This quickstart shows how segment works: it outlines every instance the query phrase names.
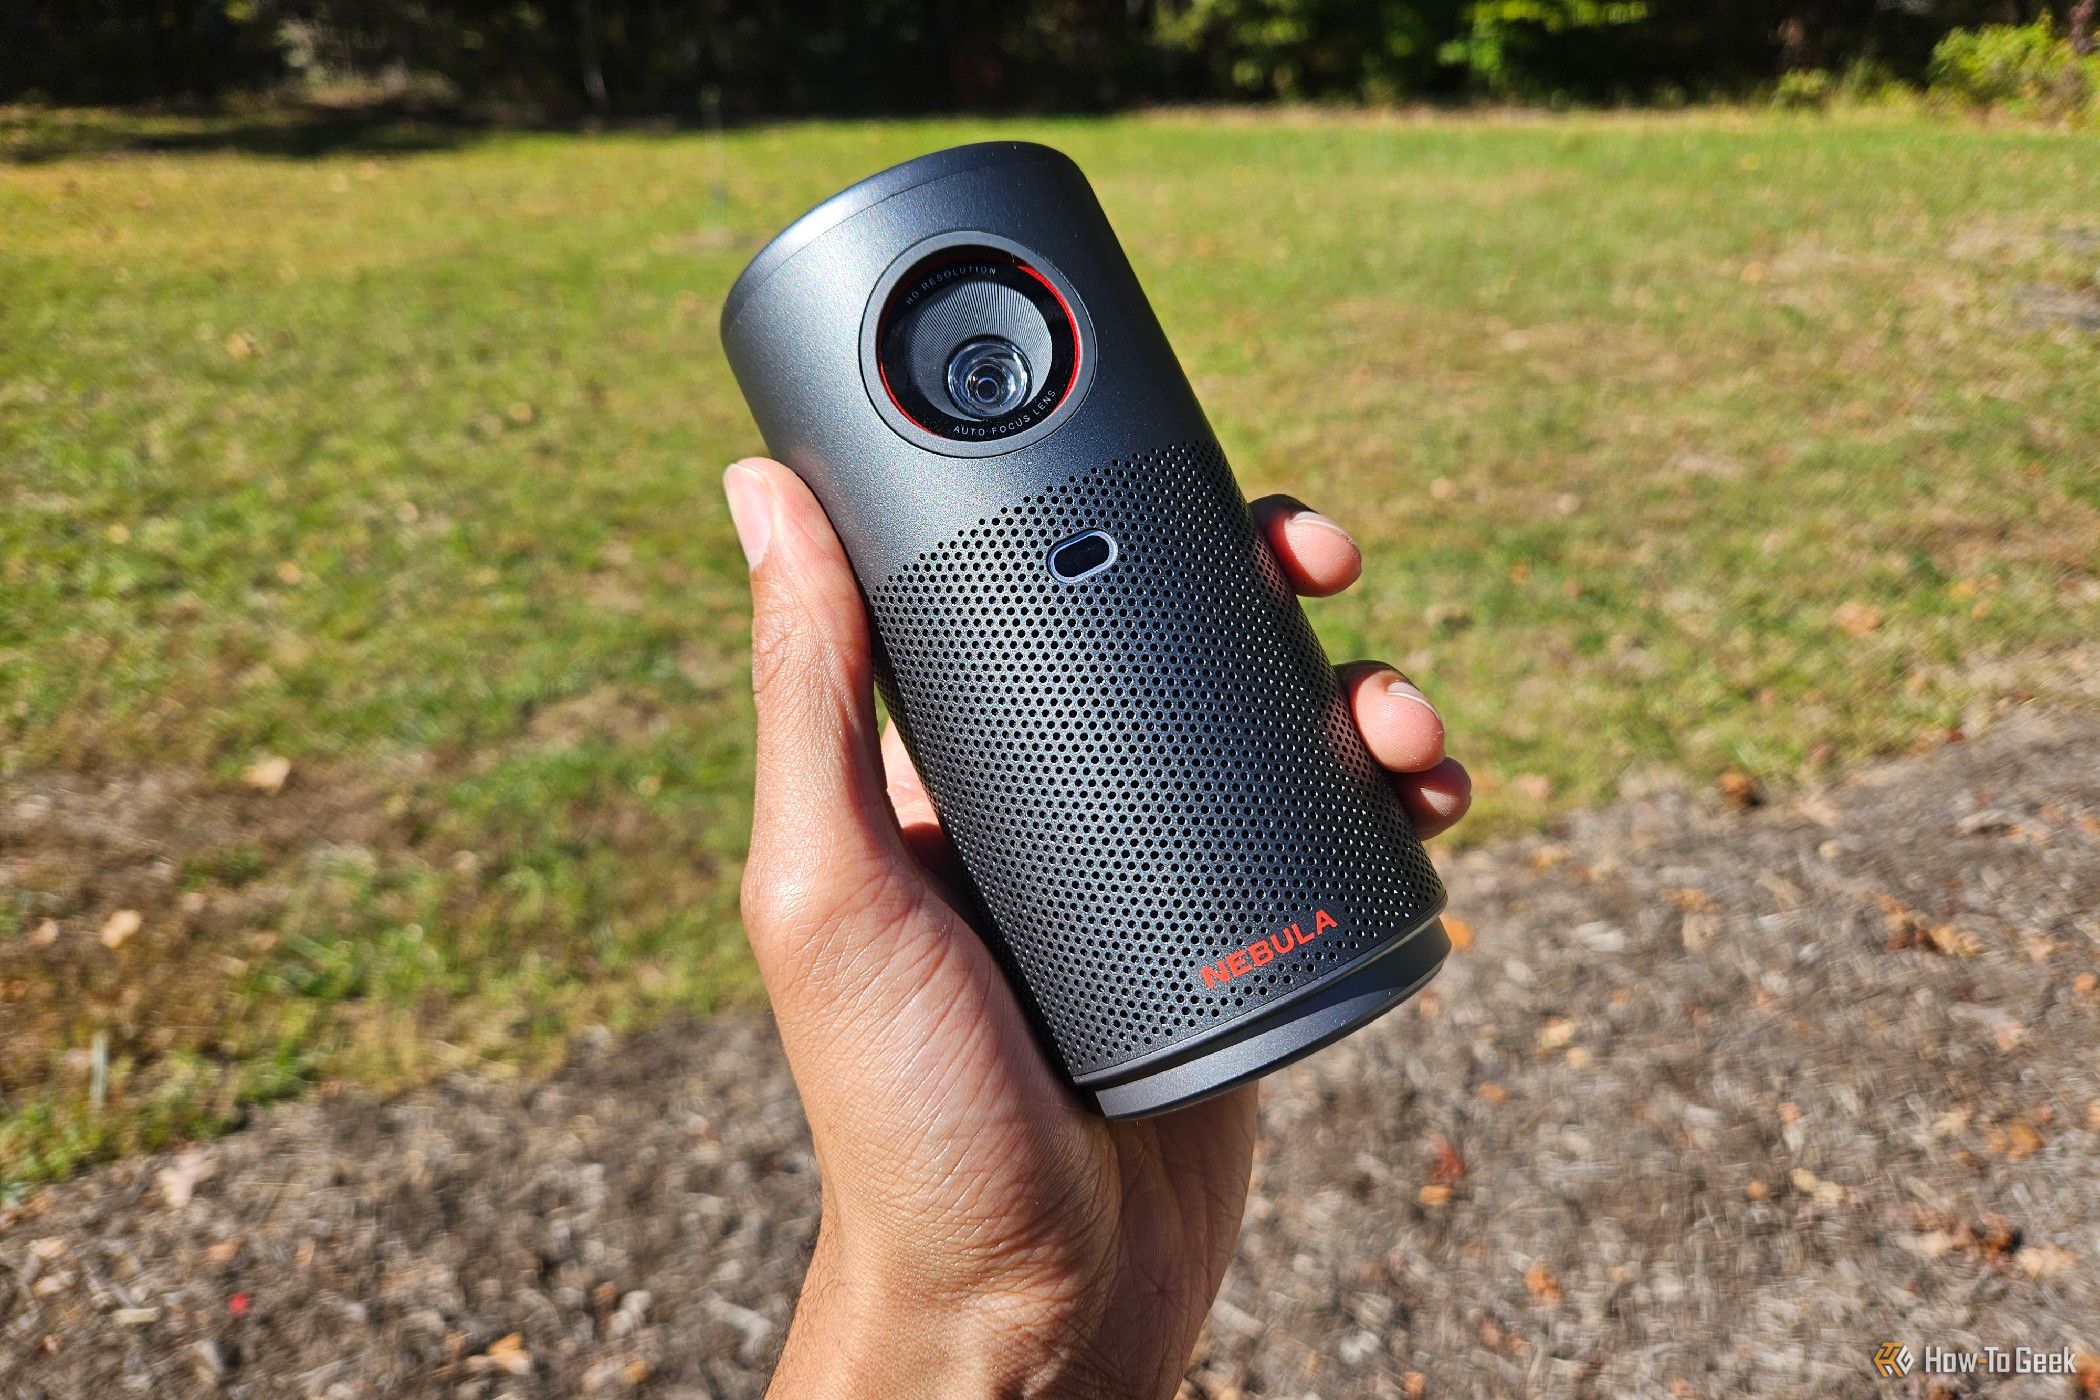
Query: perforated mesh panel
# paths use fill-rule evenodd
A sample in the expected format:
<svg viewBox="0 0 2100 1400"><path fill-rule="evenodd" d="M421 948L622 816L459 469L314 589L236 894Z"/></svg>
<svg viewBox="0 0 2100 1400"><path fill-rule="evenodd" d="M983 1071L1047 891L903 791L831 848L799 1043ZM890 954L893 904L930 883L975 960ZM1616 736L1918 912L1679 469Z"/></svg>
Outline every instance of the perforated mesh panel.
<svg viewBox="0 0 2100 1400"><path fill-rule="evenodd" d="M1164 450L1094 468L983 521L894 575L870 596L883 656L884 692L994 928L989 932L1072 1076L1103 1070L1200 1034L1353 961L1380 941L1413 930L1442 905L1442 889L1386 779L1363 747L1331 668L1213 443ZM1053 579L1045 560L1053 545L1095 528L1112 535L1120 551L1113 566L1075 585ZM1200 972L1293 923L1309 932L1323 909L1338 926L1215 987Z"/></svg>

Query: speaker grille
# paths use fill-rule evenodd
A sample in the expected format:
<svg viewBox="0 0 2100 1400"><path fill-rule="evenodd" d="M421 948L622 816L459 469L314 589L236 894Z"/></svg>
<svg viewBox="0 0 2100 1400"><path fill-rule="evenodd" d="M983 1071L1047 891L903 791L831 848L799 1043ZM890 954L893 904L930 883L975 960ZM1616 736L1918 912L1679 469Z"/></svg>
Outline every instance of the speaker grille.
<svg viewBox="0 0 2100 1400"><path fill-rule="evenodd" d="M870 596L881 653L882 690L992 926L986 933L1072 1077L1101 1071L1204 1033L1343 966L1382 941L1414 929L1442 906L1443 890L1386 778L1365 749L1327 659L1266 543L1255 530L1221 451L1209 442L1150 452L1085 471L980 522L896 573ZM1045 561L1054 546L1093 529L1115 539L1115 564L1075 584L1056 580ZM1201 971L1294 924L1309 933L1322 909L1337 922L1314 939L1208 985Z"/></svg>

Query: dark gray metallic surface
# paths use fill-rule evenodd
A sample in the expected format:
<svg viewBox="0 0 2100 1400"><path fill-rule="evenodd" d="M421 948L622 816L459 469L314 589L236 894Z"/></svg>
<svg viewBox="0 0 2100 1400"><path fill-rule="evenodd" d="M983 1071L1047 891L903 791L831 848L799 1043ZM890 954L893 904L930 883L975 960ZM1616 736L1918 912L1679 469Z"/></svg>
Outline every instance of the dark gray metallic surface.
<svg viewBox="0 0 2100 1400"><path fill-rule="evenodd" d="M721 328L728 357L770 450L808 482L838 529L865 587L873 587L918 553L1064 474L1068 463L1099 461L1145 447L1209 436L1208 424L1089 186L1071 160L1045 147L1009 141L938 153L872 178L887 196L840 217L866 202L862 185L819 206L780 236L792 249L784 258L769 244L731 290ZM971 460L935 455L909 442L881 422L864 387L860 344L869 292L905 251L939 234L968 230L999 234L1032 250L1073 285L1093 321L1091 384L1079 411L1037 450L1010 450Z"/></svg>
<svg viewBox="0 0 2100 1400"><path fill-rule="evenodd" d="M1444 894L1384 777L1364 749L1326 659L1246 510L1186 380L1084 178L1062 154L1021 142L942 151L878 175L812 210L759 254L731 292L723 317L724 346L770 449L809 483L838 530L872 606L886 696L975 889L982 927L1062 1071L1106 1114L1135 1117L1208 1096L1314 1050L1393 1006L1431 976L1449 948L1437 920ZM872 294L926 246L964 232L1022 253L1073 297L1083 336L1082 379L1065 409L1012 442L941 447L902 427L866 369ZM1200 969L1293 924L1310 928L1317 909L1332 916L1326 936L1284 948L1220 986L1204 982ZM1116 561L1080 582L1058 582L1046 561L1058 543L1095 528L1116 540Z"/></svg>

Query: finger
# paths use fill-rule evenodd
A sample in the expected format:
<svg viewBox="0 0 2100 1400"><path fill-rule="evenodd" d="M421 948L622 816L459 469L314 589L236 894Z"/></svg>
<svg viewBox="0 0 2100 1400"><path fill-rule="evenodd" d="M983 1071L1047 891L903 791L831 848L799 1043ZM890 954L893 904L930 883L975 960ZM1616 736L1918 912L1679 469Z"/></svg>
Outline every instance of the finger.
<svg viewBox="0 0 2100 1400"><path fill-rule="evenodd" d="M885 790L872 696L872 657L864 608L850 566L819 504L800 480L779 463L747 458L726 470L723 489L749 565L753 602L753 676L757 729L752 865L766 864L773 878L807 880L811 872L837 874L844 862L881 860L896 853L896 830Z"/></svg>
<svg viewBox="0 0 2100 1400"><path fill-rule="evenodd" d="M944 878L952 878L959 867L936 811L894 722L885 726L880 743L889 799L906 845L921 864Z"/></svg>
<svg viewBox="0 0 2100 1400"><path fill-rule="evenodd" d="M1426 772L1396 774L1393 783L1421 839L1428 840L1448 830L1464 817L1471 802L1471 779L1464 767L1455 760L1447 758Z"/></svg>
<svg viewBox="0 0 2100 1400"><path fill-rule="evenodd" d="M1362 571L1362 554L1351 536L1340 525L1292 497L1276 494L1254 502L1250 510L1296 591L1304 596L1323 597L1343 591L1357 580Z"/></svg>
<svg viewBox="0 0 2100 1400"><path fill-rule="evenodd" d="M1390 666L1378 661L1354 662L1340 669L1340 679L1367 747L1382 766L1395 773L1417 773L1433 768L1444 759L1444 729L1440 716L1420 689Z"/></svg>

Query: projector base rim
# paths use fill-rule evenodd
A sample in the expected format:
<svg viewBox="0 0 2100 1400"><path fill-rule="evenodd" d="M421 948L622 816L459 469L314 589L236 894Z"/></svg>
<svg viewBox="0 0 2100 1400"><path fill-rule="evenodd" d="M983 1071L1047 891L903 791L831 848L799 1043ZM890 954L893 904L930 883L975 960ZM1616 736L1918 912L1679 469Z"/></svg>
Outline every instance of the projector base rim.
<svg viewBox="0 0 2100 1400"><path fill-rule="evenodd" d="M1306 1057L1378 1019L1408 999L1438 973L1451 949L1440 915L1431 917L1418 929L1284 1005L1232 1026L1232 1039L1113 1084L1096 1082L1075 1087L1083 1102L1112 1120L1155 1116L1226 1092Z"/></svg>

